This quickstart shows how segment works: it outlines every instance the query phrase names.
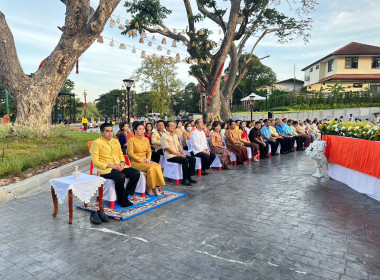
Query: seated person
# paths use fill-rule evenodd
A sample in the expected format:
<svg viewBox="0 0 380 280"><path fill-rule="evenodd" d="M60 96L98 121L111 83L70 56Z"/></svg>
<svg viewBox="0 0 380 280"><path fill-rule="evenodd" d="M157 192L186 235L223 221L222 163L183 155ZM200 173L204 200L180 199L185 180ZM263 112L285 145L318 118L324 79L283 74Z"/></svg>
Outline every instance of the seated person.
<svg viewBox="0 0 380 280"><path fill-rule="evenodd" d="M276 125L275 127L278 134L283 138L286 143L285 147L287 148L283 152L281 148L281 152L288 153L293 152L293 150L295 139L286 134L283 129L283 124L281 119L276 119Z"/></svg>
<svg viewBox="0 0 380 280"><path fill-rule="evenodd" d="M177 125L177 129L176 127L175 132L178 136L178 137L182 137L183 135L184 130L183 129L182 123L180 120Z"/></svg>
<svg viewBox="0 0 380 280"><path fill-rule="evenodd" d="M151 143L155 151L152 154L152 160L157 163L159 163L160 159L160 156L163 155L163 151L161 145L161 138L164 132L165 127L164 122L163 120L159 120L158 122L157 120L157 129L154 133L153 131Z"/></svg>
<svg viewBox="0 0 380 280"><path fill-rule="evenodd" d="M129 128L129 124L125 122L121 122L119 125L119 130L116 136L119 141L120 145L124 155L126 154L127 144L127 137L130 132Z"/></svg>
<svg viewBox="0 0 380 280"><path fill-rule="evenodd" d="M225 133L227 129L227 123L224 123L224 121L221 125L220 135L223 137L225 136Z"/></svg>
<svg viewBox="0 0 380 280"><path fill-rule="evenodd" d="M231 169L230 165L232 162L231 152L223 145L222 136L220 135L221 125L219 122L215 121L212 124L212 128L213 132L210 135L210 150L214 153L218 155L222 164L222 167L226 169Z"/></svg>
<svg viewBox="0 0 380 280"><path fill-rule="evenodd" d="M252 152L253 160L257 162L258 161L259 161L258 157L259 153L259 145L255 143L251 143L249 140L248 136L250 129L247 133L246 127L246 123L245 121L241 121L238 134L239 141L246 147L250 147Z"/></svg>
<svg viewBox="0 0 380 280"><path fill-rule="evenodd" d="M132 167L142 172L144 172L147 180L146 187L149 195L154 195L161 196L157 188L165 185L164 177L163 176L161 166L157 163L150 160L152 152L149 141L144 135L145 130L143 125L140 122L133 127L134 135L128 142L127 147L128 155L130 159Z"/></svg>
<svg viewBox="0 0 380 280"><path fill-rule="evenodd" d="M304 126L306 133L312 136L313 141L316 141L317 139L317 134L313 132L313 131L310 124L308 119L304 122Z"/></svg>
<svg viewBox="0 0 380 280"><path fill-rule="evenodd" d="M192 154L197 157L201 157L202 167L202 175L208 175L207 169L209 169L216 156L215 153L209 151L208 144L207 146L207 141L204 130L204 124L202 120L198 119L197 119L194 124L196 129L191 133L191 142L193 151Z"/></svg>
<svg viewBox="0 0 380 280"><path fill-rule="evenodd" d="M166 131L161 138L161 145L166 157L167 161L181 164L182 168L183 177L182 184L187 186L191 186L191 183L195 183L197 182L190 177L195 174L195 170L196 158L192 156L187 156L183 153L181 145L180 145L178 136L175 132L175 125L172 121L168 121L165 125Z"/></svg>
<svg viewBox="0 0 380 280"><path fill-rule="evenodd" d="M133 195L138 181L140 177L140 172L137 170L126 165L125 161L119 142L113 138L113 128L111 123L103 123L100 127L101 137L93 142L90 149L91 159L101 177L114 180L115 182L115 188L118 204L122 207L128 207L134 204L128 200L128 195ZM125 189L124 187L126 178L130 179Z"/></svg>
<svg viewBox="0 0 380 280"><path fill-rule="evenodd" d="M225 134L226 138L225 140L227 148L231 151L235 153L237 157L237 164L242 164L247 160L248 160L247 150L243 143L239 140L237 131L236 130L236 122L232 120L229 123L229 128L226 132Z"/></svg>
<svg viewBox="0 0 380 280"><path fill-rule="evenodd" d="M304 150L303 146L307 139L307 138L302 135L298 135L297 131L296 130L293 126L293 121L289 119L288 121L287 119L287 131L290 130L291 130L291 135L293 135L297 144L297 151L302 151ZM290 131L289 134L290 136Z"/></svg>
<svg viewBox="0 0 380 280"><path fill-rule="evenodd" d="M273 139L281 145L281 148L280 153L283 154L287 154L288 146L290 143L287 138L283 138L282 136L278 134L276 129L275 126L276 124L274 120L270 120L270 124L271 138Z"/></svg>
<svg viewBox="0 0 380 280"><path fill-rule="evenodd" d="M145 137L147 137L148 138L150 143L151 143L152 137L153 131L152 133L153 127L151 123L147 123L145 126L145 134L144 132Z"/></svg>
<svg viewBox="0 0 380 280"><path fill-rule="evenodd" d="M270 126L271 122L267 119L264 119L263 121L264 125L261 129L261 135L265 143L271 146L271 154L272 156L276 156L276 154L278 147L280 143L278 140L277 142L275 136L272 136L272 132L270 128Z"/></svg>
<svg viewBox="0 0 380 280"><path fill-rule="evenodd" d="M260 159L264 159L269 157L268 154L268 147L267 143L264 142L262 137L261 134L261 122L256 120L255 125L251 130L249 134L249 138L252 143L255 143L259 145L260 149Z"/></svg>
<svg viewBox="0 0 380 280"><path fill-rule="evenodd" d="M127 140L126 140L128 144L129 139L133 137L134 135L133 128L132 131L129 132L127 136ZM132 128L136 125L141 123L138 121L134 121L132 124Z"/></svg>
<svg viewBox="0 0 380 280"><path fill-rule="evenodd" d="M318 127L318 121L316 120L312 121L314 122L309 121L310 127L311 125L311 130L316 136L317 140L320 140L321 138L321 132Z"/></svg>
<svg viewBox="0 0 380 280"><path fill-rule="evenodd" d="M184 150L188 150L187 144L186 141L191 139L191 135L192 131L191 123L189 122L188 121L185 125L185 131L183 133L183 140L182 145Z"/></svg>

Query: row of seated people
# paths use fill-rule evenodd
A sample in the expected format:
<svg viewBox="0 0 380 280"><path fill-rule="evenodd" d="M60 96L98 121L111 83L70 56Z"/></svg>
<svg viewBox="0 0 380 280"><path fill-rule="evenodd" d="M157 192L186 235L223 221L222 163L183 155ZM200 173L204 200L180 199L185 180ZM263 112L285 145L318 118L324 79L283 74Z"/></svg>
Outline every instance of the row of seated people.
<svg viewBox="0 0 380 280"><path fill-rule="evenodd" d="M237 155L237 163L241 164L248 159L247 148L251 148L254 161L258 161L259 153L262 160L268 157L268 145L270 145L274 156L277 149L281 143L281 153L285 154L293 151L294 141L297 141L297 146L299 150L313 140L298 123L297 121L285 120L286 124L281 120L263 120L264 128L259 120L249 131L245 126L245 122L241 122L238 128L235 121L231 120L225 133L225 146L221 133L221 123L213 122L208 144L206 136L204 123L199 119L194 122L195 129L187 129L190 124L186 125L181 137L186 144L186 135L189 131L192 149L191 154L185 154L178 136L178 129L183 129L179 126L172 122L157 121L157 130L152 134L149 124L138 122L133 123L133 131L128 133L128 124L121 124L118 136L119 142L113 138L112 124L105 124L100 127L102 136L93 143L90 150L92 160L100 175L105 178L114 180L119 205L126 207L133 204L128 200L128 196L133 194L140 176L139 170L145 173L146 179L146 187L149 194L161 196L157 187L165 186L165 182L161 167L158 163L160 157L164 152L167 161L181 164L183 176L182 184L187 185L197 182L190 177L195 174L195 157L200 157L202 164L202 175L208 175L207 171L217 155L225 168L229 170L232 159L231 151ZM129 154L131 168L125 164L123 150ZM124 187L125 177L130 179L125 189ZM151 160L154 154L155 161Z"/></svg>

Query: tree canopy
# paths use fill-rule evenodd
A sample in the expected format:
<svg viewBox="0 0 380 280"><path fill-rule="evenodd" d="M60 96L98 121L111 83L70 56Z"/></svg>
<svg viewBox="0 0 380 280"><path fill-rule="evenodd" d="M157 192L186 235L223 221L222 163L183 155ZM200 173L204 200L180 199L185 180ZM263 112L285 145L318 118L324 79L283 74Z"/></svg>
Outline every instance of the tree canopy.
<svg viewBox="0 0 380 280"><path fill-rule="evenodd" d="M153 103L153 108L162 115L165 113L168 113L171 103L171 96L175 93L181 89L182 83L179 79L176 78L176 68L175 63L168 60L160 60L149 57L142 62L141 66L137 69L136 74L137 80L142 82L143 88L150 91L151 103Z"/></svg>
<svg viewBox="0 0 380 280"><path fill-rule="evenodd" d="M232 116L227 102L243 78L247 73L249 65L257 61L253 56L256 47L264 37L270 34L274 34L280 43L284 43L295 38L300 37L307 41L311 24L311 19L306 17L314 8L317 0L235 0L227 1L205 0L195 0L197 10L194 10L189 0L182 0L186 13L182 26L188 25L185 32L176 32L164 23L172 12L166 7L162 6L160 0L133 0L125 2L125 6L132 15L132 20L122 33L131 36L136 36L144 31L160 34L168 38L181 42L186 45L189 56L188 62L192 63L190 73L199 79L209 96L208 120L219 117L226 120ZM230 73L229 78L221 87L220 78L220 72L226 60L228 55L230 59ZM221 42L214 42L212 35L212 31L210 27L214 23L222 32ZM251 47L249 55L245 56L242 65L239 61L248 42ZM287 3L287 14L283 13L280 5L283 2ZM204 19L208 20L205 26Z"/></svg>

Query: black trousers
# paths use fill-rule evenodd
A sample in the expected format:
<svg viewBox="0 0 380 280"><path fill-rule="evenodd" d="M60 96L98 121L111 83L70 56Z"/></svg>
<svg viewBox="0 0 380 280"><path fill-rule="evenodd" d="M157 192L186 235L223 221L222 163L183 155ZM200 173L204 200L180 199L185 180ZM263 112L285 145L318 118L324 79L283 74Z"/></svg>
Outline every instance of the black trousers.
<svg viewBox="0 0 380 280"><path fill-rule="evenodd" d="M255 143L259 145L260 149L260 158L263 158L268 157L268 145L265 145L262 143L254 140Z"/></svg>
<svg viewBox="0 0 380 280"><path fill-rule="evenodd" d="M281 148L280 152L283 153L289 151L289 146L290 148L291 144L290 138L278 138L277 137L276 142L279 142L281 144Z"/></svg>
<svg viewBox="0 0 380 280"><path fill-rule="evenodd" d="M153 150L151 157L151 160L157 163L159 163L160 159L160 156L164 154L163 150L161 149L158 150L154 152Z"/></svg>
<svg viewBox="0 0 380 280"><path fill-rule="evenodd" d="M126 168L121 171L115 170L117 169L112 169L110 173L101 175L100 176L107 179L111 179L115 181L115 189L117 197L118 203L121 206L125 206L127 201L128 201L128 195L133 195L140 177L140 171L137 170L133 168L129 167L130 168ZM129 181L126 187L124 189L125 179L129 177Z"/></svg>
<svg viewBox="0 0 380 280"><path fill-rule="evenodd" d="M183 175L183 179L190 179L192 175L196 174L195 173L195 170L196 158L191 156L186 156L186 158L178 157L177 156L167 160L167 161L181 164L182 168Z"/></svg>
<svg viewBox="0 0 380 280"><path fill-rule="evenodd" d="M264 143L267 143L267 145L271 145L271 155L276 155L276 152L278 147L280 143L276 141L269 140Z"/></svg>
<svg viewBox="0 0 380 280"><path fill-rule="evenodd" d="M302 150L303 148L303 144L306 142L307 138L308 137L302 136L295 136L296 141L297 145L297 150Z"/></svg>
<svg viewBox="0 0 380 280"><path fill-rule="evenodd" d="M207 154L202 152L198 153L193 156L198 157L200 157L201 158L202 170L203 171L210 168L210 166L216 157L216 154L210 151L210 155Z"/></svg>

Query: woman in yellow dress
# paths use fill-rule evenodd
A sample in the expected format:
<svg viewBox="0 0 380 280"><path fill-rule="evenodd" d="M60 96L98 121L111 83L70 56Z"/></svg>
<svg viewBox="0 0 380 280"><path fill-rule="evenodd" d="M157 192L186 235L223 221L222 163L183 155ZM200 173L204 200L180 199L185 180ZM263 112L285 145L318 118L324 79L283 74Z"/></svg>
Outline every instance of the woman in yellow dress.
<svg viewBox="0 0 380 280"><path fill-rule="evenodd" d="M154 195L161 196L157 187L165 186L165 183L161 167L158 163L151 161L151 153L152 155L150 144L148 138L144 136L145 130L143 124L136 124L133 129L135 136L129 139L127 146L128 155L130 159L132 167L142 172L144 172L147 180L146 187L149 195Z"/></svg>

